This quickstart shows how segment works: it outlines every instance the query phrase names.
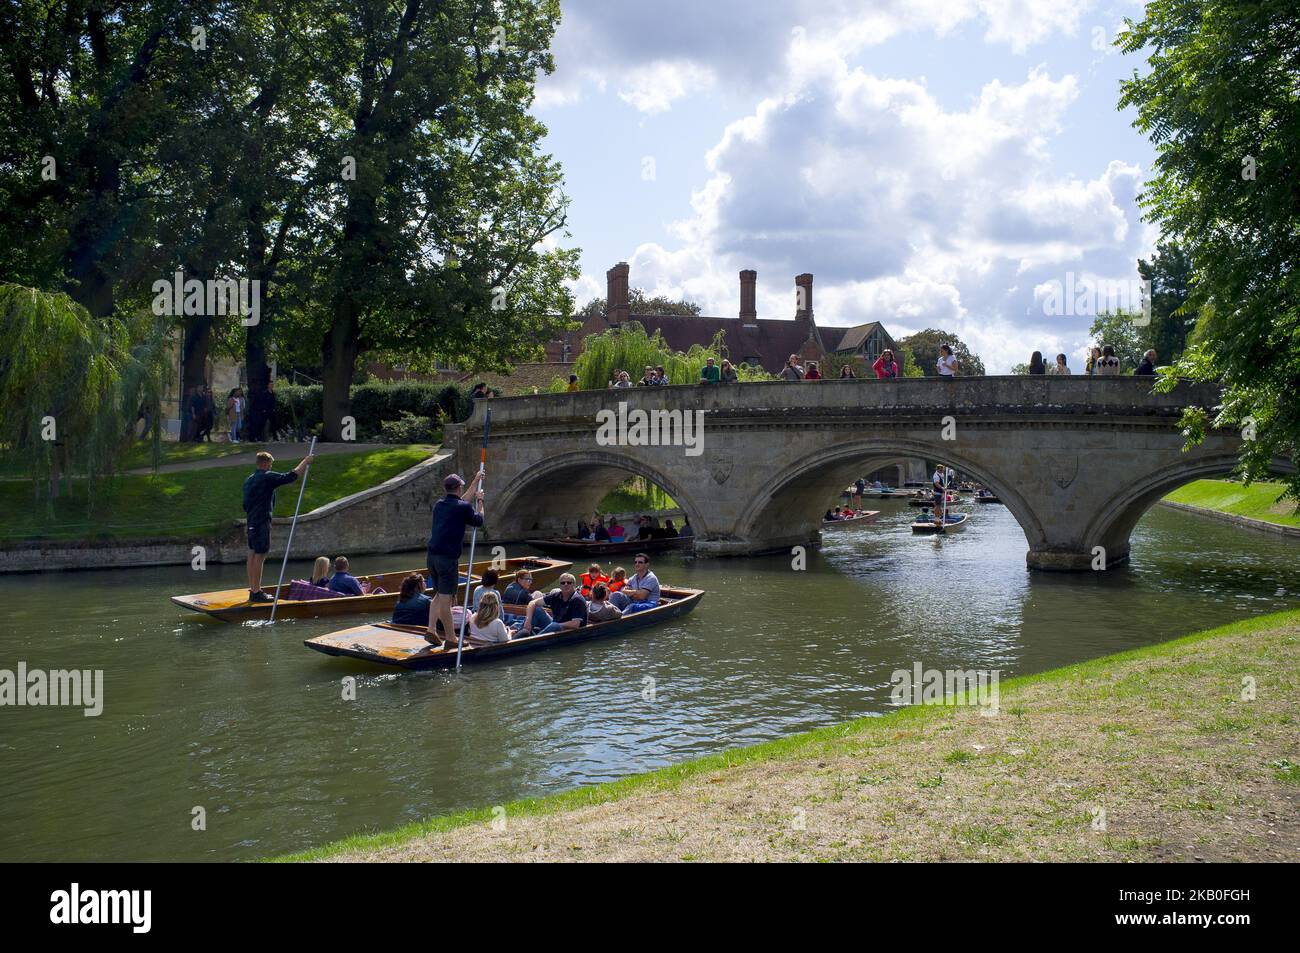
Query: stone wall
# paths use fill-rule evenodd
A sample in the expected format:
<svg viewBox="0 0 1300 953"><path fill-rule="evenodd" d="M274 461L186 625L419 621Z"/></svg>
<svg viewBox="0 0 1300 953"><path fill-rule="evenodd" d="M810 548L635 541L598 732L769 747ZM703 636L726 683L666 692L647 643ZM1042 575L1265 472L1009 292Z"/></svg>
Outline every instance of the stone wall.
<svg viewBox="0 0 1300 953"><path fill-rule="evenodd" d="M299 517L292 550L300 558L423 550L428 537L433 502L442 495L441 482L453 469L454 455L445 450L377 486L330 503ZM166 540L63 542L58 541L23 543L0 549L0 572L14 572L189 564L194 557L193 546L204 546L206 560L215 563L242 563L248 553L242 520L220 539L200 538L186 541ZM283 556L292 519L276 518L268 562Z"/></svg>

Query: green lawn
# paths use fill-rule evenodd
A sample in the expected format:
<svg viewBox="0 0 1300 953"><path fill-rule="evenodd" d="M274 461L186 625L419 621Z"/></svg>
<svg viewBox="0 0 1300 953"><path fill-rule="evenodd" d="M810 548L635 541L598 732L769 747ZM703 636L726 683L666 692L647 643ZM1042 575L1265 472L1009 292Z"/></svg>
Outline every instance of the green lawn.
<svg viewBox="0 0 1300 953"><path fill-rule="evenodd" d="M1185 485L1164 498L1168 501L1283 525L1300 527L1300 516L1296 515L1294 501L1278 500L1284 488L1280 483L1260 482L1245 486L1239 483L1219 480L1199 480Z"/></svg>
<svg viewBox="0 0 1300 953"><path fill-rule="evenodd" d="M32 486L27 481L0 482L0 509L10 516L0 526L0 540L45 539L87 539L210 536L228 531L233 520L242 518L242 482L251 469L244 465L151 475L121 476L110 482L88 517L82 485L74 484L75 497L56 500L52 517L43 505L34 505ZM311 469L303 501L303 512L382 482L425 459L435 448L425 445L395 445L384 449L318 457ZM291 516L297 499L298 485L293 483L277 492L276 515ZM289 469L297 459L277 462L277 469Z"/></svg>

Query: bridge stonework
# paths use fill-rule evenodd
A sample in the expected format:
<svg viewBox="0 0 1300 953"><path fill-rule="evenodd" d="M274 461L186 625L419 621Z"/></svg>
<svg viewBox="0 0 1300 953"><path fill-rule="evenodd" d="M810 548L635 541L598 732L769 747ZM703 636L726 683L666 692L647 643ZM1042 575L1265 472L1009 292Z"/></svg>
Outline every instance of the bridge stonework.
<svg viewBox="0 0 1300 953"><path fill-rule="evenodd" d="M578 516L590 514L600 499L632 473L661 485L690 516L702 555L754 554L816 542L822 513L852 479L906 456L947 463L996 492L1026 533L1030 568L1074 571L1094 569L1099 545L1107 568L1128 560L1130 531L1143 513L1167 492L1189 480L1228 473L1237 461L1241 437L1234 431L1212 431L1201 445L1186 452L1177 422L1184 407L1217 405L1220 392L1212 386L1181 383L1168 394L1151 393L1151 378L987 377L882 381L767 382L722 386L679 386L493 399L486 537L497 542L573 532ZM704 411L703 453L691 457L683 446L601 446L597 441L599 410L616 410L622 401L630 410ZM487 402L479 402L467 423L447 428L446 442L464 471L476 468Z"/></svg>

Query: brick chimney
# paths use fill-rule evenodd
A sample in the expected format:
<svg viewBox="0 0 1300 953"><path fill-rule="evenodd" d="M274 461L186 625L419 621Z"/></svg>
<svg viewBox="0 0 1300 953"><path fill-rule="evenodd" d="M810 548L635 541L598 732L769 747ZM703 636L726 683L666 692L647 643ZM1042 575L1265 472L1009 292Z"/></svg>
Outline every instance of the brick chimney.
<svg viewBox="0 0 1300 953"><path fill-rule="evenodd" d="M798 275L795 279L796 289L796 320L811 320L813 315L813 276L810 272Z"/></svg>
<svg viewBox="0 0 1300 953"><path fill-rule="evenodd" d="M610 325L620 325L627 322L630 314L629 295L629 265L625 262L620 262L607 271L607 308L606 315Z"/></svg>
<svg viewBox="0 0 1300 953"><path fill-rule="evenodd" d="M739 317L743 325L747 327L757 327L756 320L756 270L740 270L740 304Z"/></svg>

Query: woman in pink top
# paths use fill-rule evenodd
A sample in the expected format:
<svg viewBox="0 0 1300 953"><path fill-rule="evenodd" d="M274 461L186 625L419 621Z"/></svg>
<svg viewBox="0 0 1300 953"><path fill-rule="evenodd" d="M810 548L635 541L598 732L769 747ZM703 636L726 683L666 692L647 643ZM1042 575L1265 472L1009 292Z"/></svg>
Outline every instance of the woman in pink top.
<svg viewBox="0 0 1300 953"><path fill-rule="evenodd" d="M897 363L894 358L892 350L886 349L874 363L873 368L878 379L895 378L899 377L899 368Z"/></svg>

